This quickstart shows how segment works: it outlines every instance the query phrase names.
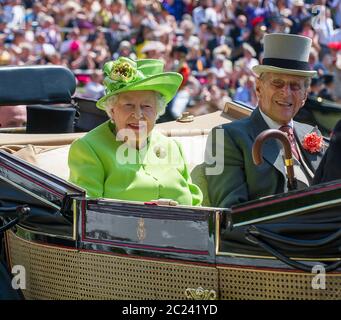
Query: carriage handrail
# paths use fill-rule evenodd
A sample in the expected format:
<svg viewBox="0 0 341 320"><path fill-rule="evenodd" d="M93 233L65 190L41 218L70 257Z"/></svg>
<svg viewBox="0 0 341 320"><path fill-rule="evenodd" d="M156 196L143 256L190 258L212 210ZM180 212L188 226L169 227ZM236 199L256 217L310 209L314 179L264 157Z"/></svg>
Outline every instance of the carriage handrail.
<svg viewBox="0 0 341 320"><path fill-rule="evenodd" d="M260 247L264 250L272 255L279 260L288 265L294 268L307 272L311 273L313 266L311 265L305 264L292 259L291 259L282 253L281 253L274 248L270 244L256 236L252 235L246 229L246 239L252 243L259 246ZM338 269L341 265L341 260L339 260L329 265L325 266L324 265L325 272L331 272Z"/></svg>
<svg viewBox="0 0 341 320"><path fill-rule="evenodd" d="M340 229L323 238L310 240L297 239L276 234L272 232L268 231L253 225L249 227L248 232L252 235L258 237L260 236L264 238L272 240L289 245L301 247L310 247L308 248L320 247L328 244L339 239L341 236L341 229Z"/></svg>
<svg viewBox="0 0 341 320"><path fill-rule="evenodd" d="M0 234L11 228L28 216L30 212L30 208L26 205L17 206L13 207L4 207L2 201L0 201L0 218L7 219L11 219L9 222L4 225L0 227Z"/></svg>

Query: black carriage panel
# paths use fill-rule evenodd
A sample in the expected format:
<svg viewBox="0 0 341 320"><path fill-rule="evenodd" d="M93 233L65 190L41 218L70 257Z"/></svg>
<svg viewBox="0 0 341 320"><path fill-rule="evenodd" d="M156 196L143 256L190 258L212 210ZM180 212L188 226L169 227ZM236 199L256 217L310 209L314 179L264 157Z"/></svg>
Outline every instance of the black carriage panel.
<svg viewBox="0 0 341 320"><path fill-rule="evenodd" d="M179 206L161 206L123 201L97 200L80 201L78 205L81 219L78 226L81 243L81 248L86 249L154 257L167 258L172 258L209 263L215 263L215 218L216 210L208 208L199 208Z"/></svg>
<svg viewBox="0 0 341 320"><path fill-rule="evenodd" d="M20 227L26 228L33 232L43 234L49 234L54 237L59 236L75 237L73 225L74 218L72 204L73 206L73 197L85 197L85 192L77 187L22 160L5 152L0 151L0 204L2 208L26 205L30 208L30 214L19 223Z"/></svg>
<svg viewBox="0 0 341 320"><path fill-rule="evenodd" d="M311 259L340 258L341 238L341 180L310 187L302 190L273 196L232 207L232 213L226 217L225 228L221 234L220 252L245 255L266 256L274 256L262 245L263 242L288 257L298 257L304 259Z"/></svg>

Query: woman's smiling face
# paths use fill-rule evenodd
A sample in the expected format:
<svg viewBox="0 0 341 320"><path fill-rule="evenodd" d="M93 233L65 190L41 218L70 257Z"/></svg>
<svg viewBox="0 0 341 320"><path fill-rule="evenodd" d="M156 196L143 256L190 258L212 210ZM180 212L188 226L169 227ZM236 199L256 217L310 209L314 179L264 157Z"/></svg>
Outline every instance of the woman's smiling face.
<svg viewBox="0 0 341 320"><path fill-rule="evenodd" d="M305 83L306 78L299 76L275 73L265 73L256 81L256 91L259 102L259 108L274 121L280 124L288 124L293 118L304 104L306 100L308 92L308 89Z"/></svg>
<svg viewBox="0 0 341 320"><path fill-rule="evenodd" d="M157 116L157 93L154 91L131 91L118 94L117 100L110 110L111 117L115 124L118 136L121 140L128 141L130 145L136 145L137 148L142 147L154 127Z"/></svg>

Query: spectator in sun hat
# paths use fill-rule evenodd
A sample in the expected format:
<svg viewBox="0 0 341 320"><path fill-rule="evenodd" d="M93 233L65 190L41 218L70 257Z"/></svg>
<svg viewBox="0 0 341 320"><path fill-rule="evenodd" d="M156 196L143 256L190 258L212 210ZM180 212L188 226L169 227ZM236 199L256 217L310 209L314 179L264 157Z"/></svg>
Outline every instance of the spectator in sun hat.
<svg viewBox="0 0 341 320"><path fill-rule="evenodd" d="M47 42L47 38L45 33L44 32L40 32L36 34L35 39L36 41L34 45L33 50L34 54L40 57L41 61L41 62L45 61L44 59L46 56L54 54L56 51L55 47L49 43Z"/></svg>
<svg viewBox="0 0 341 320"><path fill-rule="evenodd" d="M242 47L243 51L242 50L243 54L242 57L238 59L235 63L235 69L240 73L238 77L239 78L244 74L252 74L252 68L260 63L258 61L255 57L256 57L256 53L252 46L247 43L243 43Z"/></svg>
<svg viewBox="0 0 341 320"><path fill-rule="evenodd" d="M13 33L13 37L10 45L11 49L16 55L20 53L20 45L26 42L25 34L26 36L26 34L24 30L14 30Z"/></svg>
<svg viewBox="0 0 341 320"><path fill-rule="evenodd" d="M183 32L181 43L189 49L194 46L196 45L200 45L200 41L198 37L195 35L194 34L194 25L192 21L188 20L183 20L180 24L180 30L184 31Z"/></svg>
<svg viewBox="0 0 341 320"><path fill-rule="evenodd" d="M123 26L125 30L131 26L131 16L127 8L125 0L115 0L111 2L110 7L110 13L113 15L111 16L117 18L120 20L120 24Z"/></svg>
<svg viewBox="0 0 341 320"><path fill-rule="evenodd" d="M18 65L32 65L36 64L36 56L33 55L33 49L31 44L26 42L27 43L24 43L20 44L19 49L20 47L20 53L19 53L17 61Z"/></svg>
<svg viewBox="0 0 341 320"><path fill-rule="evenodd" d="M120 44L118 50L118 51L113 54L113 60L119 59L118 58L119 56L126 57L127 57L133 60L136 60L136 55L133 50L132 44L127 40L123 40Z"/></svg>
<svg viewBox="0 0 341 320"><path fill-rule="evenodd" d="M41 31L45 33L46 34L48 43L52 44L56 48L60 46L61 42L61 35L60 31L59 26L57 26L53 17L49 16L44 16L42 19L41 27Z"/></svg>
<svg viewBox="0 0 341 320"><path fill-rule="evenodd" d="M191 180L187 165L183 156L182 148L176 141L153 130L157 117L165 112L166 104L170 102L176 93L182 81L182 76L176 72L163 72L164 62L154 59L132 60L122 57L117 60L107 62L103 68L105 77L104 84L106 88L105 94L97 103L97 107L106 111L110 119L73 143L70 148L68 162L70 169L70 181L86 190L87 196L98 198L109 198L143 202L161 199L169 199L183 205L200 205L202 201L202 194L200 190Z"/></svg>
<svg viewBox="0 0 341 320"><path fill-rule="evenodd" d="M291 33L296 34L297 34L302 31L302 21L303 21L311 16L305 7L304 2L303 0L294 0L292 1L291 14L287 17L292 21L291 32Z"/></svg>
<svg viewBox="0 0 341 320"><path fill-rule="evenodd" d="M164 44L163 44L159 41L148 41L143 47L141 51L143 53L146 55L146 58L151 59L158 59L163 57L166 51L166 48Z"/></svg>
<svg viewBox="0 0 341 320"><path fill-rule="evenodd" d="M214 49L219 46L225 45L227 46L231 46L233 45L232 40L231 38L227 36L225 30L225 26L223 23L219 23L213 30L214 30L214 32L213 36L208 42L207 46L211 53L212 54Z"/></svg>
<svg viewBox="0 0 341 320"><path fill-rule="evenodd" d="M175 37L175 35L172 28L169 25L165 24L160 24L160 25L157 29L153 31L154 39L161 42L166 48L165 49L167 53L170 53L174 45Z"/></svg>
<svg viewBox="0 0 341 320"><path fill-rule="evenodd" d="M224 55L222 54L216 54L218 55L214 56L213 63L212 67L209 70L216 74L217 80L217 84L219 88L223 89L227 89L229 82L229 73L226 66L226 59Z"/></svg>
<svg viewBox="0 0 341 320"><path fill-rule="evenodd" d="M0 66L3 66L11 64L11 57L10 50L6 48L4 41L4 40L6 36L0 34Z"/></svg>

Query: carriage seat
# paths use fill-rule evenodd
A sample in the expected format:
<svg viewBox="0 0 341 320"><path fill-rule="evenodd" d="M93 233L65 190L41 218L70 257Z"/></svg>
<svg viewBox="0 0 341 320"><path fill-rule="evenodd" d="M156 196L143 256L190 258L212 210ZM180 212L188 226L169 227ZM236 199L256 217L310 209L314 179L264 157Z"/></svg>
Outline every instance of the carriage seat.
<svg viewBox="0 0 341 320"><path fill-rule="evenodd" d="M20 145L8 145L1 147L3 149L31 163L44 170L65 180L68 180L69 174L69 170L67 162L70 144L62 145L53 145L50 140L50 146L42 146L30 144ZM207 193L206 181L203 174L203 168L202 164L204 160L204 153L206 144L207 136L206 132L199 132L198 130L197 135L185 135L182 131L181 136L172 136L172 138L180 142L183 148L192 178L193 182L199 186L203 192L205 198L203 205L208 206L209 204Z"/></svg>

